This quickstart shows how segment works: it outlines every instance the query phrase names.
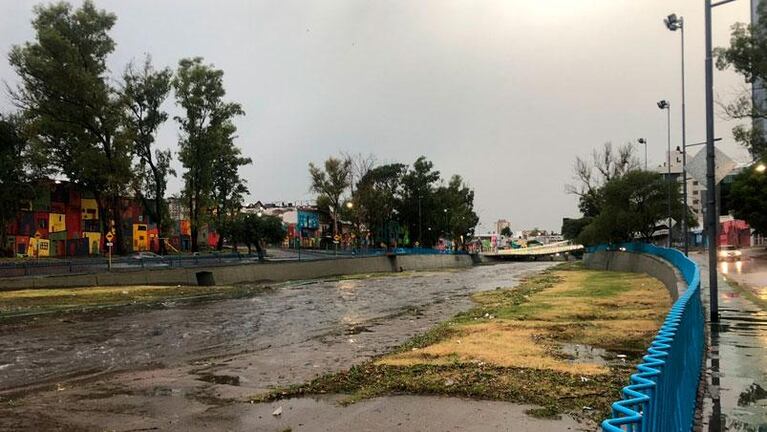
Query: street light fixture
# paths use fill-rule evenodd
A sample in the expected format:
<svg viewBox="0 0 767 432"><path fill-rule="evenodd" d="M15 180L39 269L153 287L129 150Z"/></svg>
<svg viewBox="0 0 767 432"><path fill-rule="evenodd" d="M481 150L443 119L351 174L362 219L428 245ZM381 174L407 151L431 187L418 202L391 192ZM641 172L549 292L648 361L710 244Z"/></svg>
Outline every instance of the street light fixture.
<svg viewBox="0 0 767 432"><path fill-rule="evenodd" d="M672 244L672 216L671 193L672 188L671 167L671 148L670 125L670 104L666 99L656 102L659 109L667 111L667 151L668 195L667 203L668 207L668 237L667 246L670 248Z"/></svg>
<svg viewBox="0 0 767 432"><path fill-rule="evenodd" d="M688 198L686 168L686 116L685 93L685 64L684 21L683 17L679 17L675 14L670 14L664 20L666 27L671 31L680 30L681 38L681 74L682 96L681 102L682 104L682 172L683 194L683 208L682 231L684 234L683 242L685 255L688 255L689 249L689 240L687 224L688 212L688 206L687 204Z"/></svg>
<svg viewBox="0 0 767 432"><path fill-rule="evenodd" d="M350 201L346 203L346 207L349 209L352 209L354 206L353 202Z"/></svg>
<svg viewBox="0 0 767 432"><path fill-rule="evenodd" d="M756 172L760 173L764 173L767 169L767 165L766 165L763 163L759 163L755 168Z"/></svg>
<svg viewBox="0 0 767 432"><path fill-rule="evenodd" d="M644 162L645 171L649 170L648 169L647 158L647 140L644 138L639 138L638 141L638 143L643 145L644 147L645 152L644 153L645 155L644 160L645 164Z"/></svg>

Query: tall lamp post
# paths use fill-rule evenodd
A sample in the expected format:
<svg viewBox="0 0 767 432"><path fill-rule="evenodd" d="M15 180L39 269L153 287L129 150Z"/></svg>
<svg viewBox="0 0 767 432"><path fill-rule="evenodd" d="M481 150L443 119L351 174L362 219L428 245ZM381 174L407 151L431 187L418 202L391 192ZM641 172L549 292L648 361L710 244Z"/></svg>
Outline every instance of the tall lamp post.
<svg viewBox="0 0 767 432"><path fill-rule="evenodd" d="M688 216L688 204L687 206L688 197L686 167L686 117L685 94L685 59L684 26L684 18L675 14L671 14L663 20L666 26L670 31L680 30L681 38L681 68L682 104L681 108L682 114L682 169L683 191L683 208L682 231L684 234L683 242L684 246L684 253L687 257L689 250L689 243L687 222Z"/></svg>
<svg viewBox="0 0 767 432"><path fill-rule="evenodd" d="M705 91L706 115L706 188L707 192L706 215L706 232L708 243L709 285L710 299L710 322L719 322L718 302L717 255L717 231L718 223L716 215L716 194L714 193L716 185L715 176L714 118L713 105L713 72L712 49L712 9L731 2L735 0L721 0L715 3L710 0L705 0Z"/></svg>
<svg viewBox="0 0 767 432"><path fill-rule="evenodd" d="M643 145L644 147L644 168L646 172L648 170L647 155L647 140L644 138L638 138L638 143Z"/></svg>
<svg viewBox="0 0 767 432"><path fill-rule="evenodd" d="M667 246L671 248L672 242L672 215L671 192L672 188L671 165L671 147L670 124L670 103L666 100L662 100L657 103L659 109L667 111L667 166L668 180L667 178L668 186L668 220L667 224L668 228L668 241Z"/></svg>

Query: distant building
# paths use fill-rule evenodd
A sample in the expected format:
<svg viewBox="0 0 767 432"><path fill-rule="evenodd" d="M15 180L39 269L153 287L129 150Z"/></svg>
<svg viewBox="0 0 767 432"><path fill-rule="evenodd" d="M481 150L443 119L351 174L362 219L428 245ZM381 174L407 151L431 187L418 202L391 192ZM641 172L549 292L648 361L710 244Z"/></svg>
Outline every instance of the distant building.
<svg viewBox="0 0 767 432"><path fill-rule="evenodd" d="M698 227L702 227L704 223L704 202L705 188L704 184L693 178L688 173L687 184L687 204L698 223ZM683 157L681 149L678 147L670 152L670 157L671 177L673 180L681 183L683 166L682 161ZM667 179L669 175L668 162L668 155L662 164L657 167L656 170ZM691 157L688 150L688 162Z"/></svg>

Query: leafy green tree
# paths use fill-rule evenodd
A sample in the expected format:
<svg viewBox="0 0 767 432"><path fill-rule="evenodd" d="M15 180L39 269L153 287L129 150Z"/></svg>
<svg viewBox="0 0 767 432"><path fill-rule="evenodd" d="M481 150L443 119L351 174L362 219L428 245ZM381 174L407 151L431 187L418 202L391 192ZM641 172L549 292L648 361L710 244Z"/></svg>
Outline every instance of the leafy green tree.
<svg viewBox="0 0 767 432"><path fill-rule="evenodd" d="M318 194L318 206L323 205L327 206L333 221L333 235L336 236L338 232L338 218L341 207L341 197L350 185L351 160L347 159L342 159L331 157L324 162L324 169L316 166L312 163L309 163L309 171L311 178L311 190Z"/></svg>
<svg viewBox="0 0 767 432"><path fill-rule="evenodd" d="M503 236L507 237L511 237L513 233L509 226L505 226L501 231L500 234Z"/></svg>
<svg viewBox="0 0 767 432"><path fill-rule="evenodd" d="M250 158L242 157L240 149L233 145L234 130L232 130L213 162L216 169L214 174L212 191L214 211L217 226L223 226L226 220L235 217L242 207L243 197L249 192L245 182L239 174L239 167L252 163ZM223 246L223 237L219 237L217 249L221 250Z"/></svg>
<svg viewBox="0 0 767 432"><path fill-rule="evenodd" d="M286 235L286 231L280 218L269 215L245 214L239 214L224 222L224 234L236 251L237 244L241 243L246 245L248 249L248 253L252 253L252 248L255 247L260 261L264 260L265 256L264 245L278 243L282 242Z"/></svg>
<svg viewBox="0 0 767 432"><path fill-rule="evenodd" d="M0 116L0 257L6 250L7 242L6 226L15 219L20 209L22 199L30 199L32 194L28 184L27 165L27 157L29 146L27 141L21 132L20 119L16 116ZM11 255L13 247L6 251Z"/></svg>
<svg viewBox="0 0 767 432"><path fill-rule="evenodd" d="M233 118L245 114L239 104L224 101L223 71L212 66L204 64L201 57L181 59L173 83L177 101L185 115L175 117L180 125L179 159L186 170L182 176L185 182L183 194L187 201L190 215L192 250L198 251L197 237L199 229L206 220L206 215L212 203L212 196L217 167L213 162L221 151L226 151L226 146L231 143L231 134L234 129Z"/></svg>
<svg viewBox="0 0 767 432"><path fill-rule="evenodd" d="M767 203L767 172L756 168L767 164L767 156L763 159L737 175L732 183L728 197L734 217L744 220L757 232L763 235L767 235L767 211L765 203Z"/></svg>
<svg viewBox="0 0 767 432"><path fill-rule="evenodd" d="M167 120L168 114L160 108L168 96L171 89L172 71L168 68L156 71L151 64L151 58L147 56L140 70L136 70L133 64L129 64L123 75L123 87L121 93L124 109L124 135L132 145L132 153L137 160L134 169L135 175L134 179L136 195L142 202L147 213L158 225L161 240L167 238L170 225L170 220L165 195L169 175L175 176L175 171L170 167L171 151L158 148L155 138L158 128ZM160 254L166 254L166 246L164 240L160 242Z"/></svg>
<svg viewBox="0 0 767 432"><path fill-rule="evenodd" d="M440 172L433 169L433 163L421 155L413 164L412 168L402 177L401 198L396 209L401 222L408 232L414 234L414 238L418 239L419 243L425 246L430 246L435 244L439 237L439 231L438 227L447 225L444 223L445 217L443 211L445 207L438 202L435 196L436 185L440 178Z"/></svg>
<svg viewBox="0 0 767 432"><path fill-rule="evenodd" d="M391 240L389 230L395 218L395 211L399 197L399 193L403 175L406 171L406 165L398 163L393 163L372 168L361 178L354 193L353 202L360 218L373 235L373 243L378 244L382 242L387 243Z"/></svg>
<svg viewBox="0 0 767 432"><path fill-rule="evenodd" d="M50 156L49 163L70 180L93 192L99 204L103 231L108 227L103 222L110 219L120 225L120 199L131 179L130 145L119 138L122 113L121 101L108 79L107 57L114 51L115 45L109 33L116 21L115 15L96 8L91 0L86 0L78 10L63 2L35 7L32 25L35 32L35 40L11 47L8 61L19 77L20 85L11 91L12 98L28 120L27 134ZM118 229L117 248L119 253L126 249Z"/></svg>
<svg viewBox="0 0 767 432"><path fill-rule="evenodd" d="M437 202L443 206L443 211L445 218L447 224L444 229L445 233L451 238L457 247L464 248L466 243L473 237L475 228L479 220L473 209L474 191L464 184L463 179L458 175L453 175L447 185L439 188L435 193Z"/></svg>
<svg viewBox="0 0 767 432"><path fill-rule="evenodd" d="M752 24L736 23L732 28L730 46L726 48L716 48L715 53L717 67L721 70L731 67L737 72L743 75L746 83L750 84L763 83L767 82L767 6L760 4L758 8L756 22ZM764 132L760 125L763 121L767 121L767 106L753 105L750 89L746 89L731 102L720 104L725 114L733 119L744 119L757 120L752 127L738 124L733 130L733 134L737 141L746 147L754 159L759 159L767 154L767 142L764 138Z"/></svg>
<svg viewBox="0 0 767 432"><path fill-rule="evenodd" d="M563 219L563 224L561 229L563 237L567 240L573 240L577 239L580 234L586 226L587 226L593 221L593 217L584 217L576 219L567 218Z"/></svg>
<svg viewBox="0 0 767 432"><path fill-rule="evenodd" d="M578 237L578 242L582 244L612 243L630 241L638 237L650 241L658 223L663 223L668 216L668 192L669 182L657 173L636 170L629 172L606 183L603 188L604 201L601 212L582 231ZM672 217L677 220L681 220L683 208L681 202L680 186L678 182L672 182Z"/></svg>

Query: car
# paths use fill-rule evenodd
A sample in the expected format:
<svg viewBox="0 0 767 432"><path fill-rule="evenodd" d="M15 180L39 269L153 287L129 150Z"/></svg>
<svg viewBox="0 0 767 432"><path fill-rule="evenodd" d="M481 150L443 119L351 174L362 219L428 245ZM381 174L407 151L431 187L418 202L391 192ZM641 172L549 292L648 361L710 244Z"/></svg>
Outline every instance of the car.
<svg viewBox="0 0 767 432"><path fill-rule="evenodd" d="M147 251L143 251L135 253L131 257L132 259L139 260L159 260L163 257L155 253Z"/></svg>
<svg viewBox="0 0 767 432"><path fill-rule="evenodd" d="M718 255L718 259L721 261L738 261L742 258L742 253L736 246L732 245L721 245Z"/></svg>

